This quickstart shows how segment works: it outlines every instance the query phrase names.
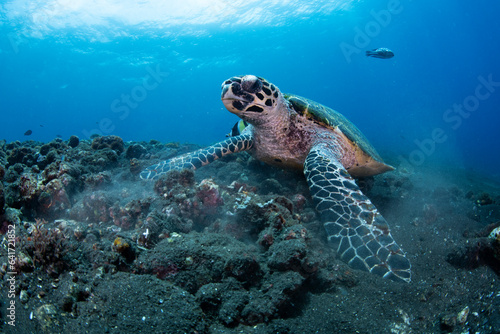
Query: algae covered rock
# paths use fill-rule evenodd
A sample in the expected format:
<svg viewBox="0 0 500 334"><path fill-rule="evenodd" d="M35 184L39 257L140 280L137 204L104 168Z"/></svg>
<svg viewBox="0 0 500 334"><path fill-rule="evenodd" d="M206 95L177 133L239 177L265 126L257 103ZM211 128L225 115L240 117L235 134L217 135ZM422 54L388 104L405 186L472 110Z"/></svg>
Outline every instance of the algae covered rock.
<svg viewBox="0 0 500 334"><path fill-rule="evenodd" d="M142 145L138 144L133 144L128 147L126 151L126 157L129 159L135 158L137 159L141 158L141 156L147 153L147 151Z"/></svg>
<svg viewBox="0 0 500 334"><path fill-rule="evenodd" d="M94 138L91 145L92 149L96 150L100 150L104 149L109 148L116 152L117 154L121 154L124 150L124 145L123 141L120 137L111 135L112 136L102 136Z"/></svg>
<svg viewBox="0 0 500 334"><path fill-rule="evenodd" d="M73 148L77 147L79 144L79 139L78 137L73 135L73 136L70 137L68 141L68 145Z"/></svg>
<svg viewBox="0 0 500 334"><path fill-rule="evenodd" d="M4 189L2 183L0 183L0 215L4 213L5 197L4 193Z"/></svg>

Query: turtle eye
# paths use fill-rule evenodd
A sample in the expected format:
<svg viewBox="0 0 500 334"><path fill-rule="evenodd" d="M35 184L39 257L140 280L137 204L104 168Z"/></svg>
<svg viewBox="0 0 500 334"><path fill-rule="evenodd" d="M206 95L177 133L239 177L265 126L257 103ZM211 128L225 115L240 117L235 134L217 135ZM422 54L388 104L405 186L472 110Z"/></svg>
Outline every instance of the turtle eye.
<svg viewBox="0 0 500 334"><path fill-rule="evenodd" d="M246 91L250 93L255 93L259 92L262 88L262 81L260 80L255 76L251 75L246 75L243 79L241 83L242 88Z"/></svg>

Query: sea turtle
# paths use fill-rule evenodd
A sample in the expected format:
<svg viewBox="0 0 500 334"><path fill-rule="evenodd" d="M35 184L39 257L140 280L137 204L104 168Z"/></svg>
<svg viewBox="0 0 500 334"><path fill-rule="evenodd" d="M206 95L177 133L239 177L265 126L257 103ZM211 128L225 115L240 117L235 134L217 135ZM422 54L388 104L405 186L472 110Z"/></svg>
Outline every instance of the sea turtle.
<svg viewBox="0 0 500 334"><path fill-rule="evenodd" d="M385 163L361 132L341 114L327 107L300 96L283 94L274 84L254 75L232 77L222 83L222 101L227 109L248 123L241 133L208 147L167 160L147 168L139 175L143 179L156 179L173 169L197 169L226 155L247 150L257 159L274 166L303 170L316 206L327 233L328 239L342 259L354 268L369 271L387 278L409 282L411 277L410 263L391 235L388 224L372 203L360 190L353 178L375 175L394 169Z"/></svg>

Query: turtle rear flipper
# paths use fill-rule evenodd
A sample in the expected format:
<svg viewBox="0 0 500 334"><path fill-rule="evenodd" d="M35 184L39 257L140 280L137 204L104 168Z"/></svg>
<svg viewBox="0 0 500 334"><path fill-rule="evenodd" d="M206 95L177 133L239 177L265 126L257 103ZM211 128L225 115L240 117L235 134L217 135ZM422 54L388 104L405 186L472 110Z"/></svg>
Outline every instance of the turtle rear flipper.
<svg viewBox="0 0 500 334"><path fill-rule="evenodd" d="M304 166L304 171L313 198L326 230L329 241L337 251L341 259L354 268L368 271L387 278L409 282L411 278L410 263L392 237L386 221L371 202L360 190L358 186L339 161L340 153L328 147L324 144L317 144L312 148L307 157Z"/></svg>
<svg viewBox="0 0 500 334"><path fill-rule="evenodd" d="M172 170L197 169L214 161L226 155L248 150L253 146L253 139L251 133L246 133L238 136L232 137L208 147L184 154L148 167L140 173L140 177L145 180L156 180L162 175Z"/></svg>

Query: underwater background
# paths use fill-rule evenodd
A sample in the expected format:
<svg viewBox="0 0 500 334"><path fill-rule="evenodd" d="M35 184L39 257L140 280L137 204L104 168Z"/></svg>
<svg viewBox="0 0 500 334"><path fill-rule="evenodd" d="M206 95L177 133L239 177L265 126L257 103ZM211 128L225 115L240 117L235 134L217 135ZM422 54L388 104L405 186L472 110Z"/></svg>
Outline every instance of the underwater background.
<svg viewBox="0 0 500 334"><path fill-rule="evenodd" d="M448 168L469 169L499 180L500 150L500 65L499 61L500 3L494 0L468 1L393 0L375 1L264 1L194 0L174 1L50 0L42 2L15 0L0 4L0 75L1 117L0 138L8 141L23 140L50 141L59 136L66 140L71 134L87 140L94 134L121 136L124 140L192 143L207 145L222 139L238 119L226 110L220 100L220 84L232 75L253 74L264 77L285 92L305 96L340 111L359 127L386 160L396 166L417 167L434 164ZM396 54L391 60L365 57L365 51L385 46Z"/></svg>

